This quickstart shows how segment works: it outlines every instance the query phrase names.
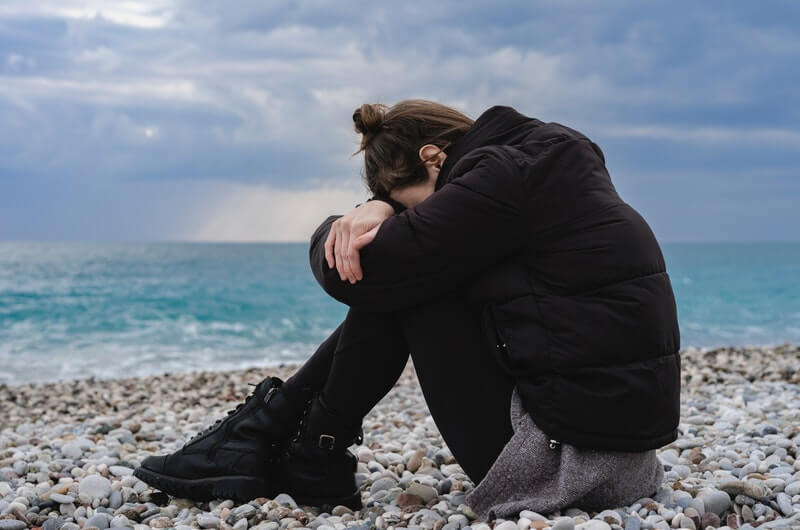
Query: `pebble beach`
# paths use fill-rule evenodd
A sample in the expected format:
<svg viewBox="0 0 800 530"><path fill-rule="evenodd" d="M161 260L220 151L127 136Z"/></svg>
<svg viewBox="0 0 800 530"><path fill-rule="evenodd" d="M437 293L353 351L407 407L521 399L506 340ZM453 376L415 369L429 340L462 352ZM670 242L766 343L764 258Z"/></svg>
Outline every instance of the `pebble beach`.
<svg viewBox="0 0 800 530"><path fill-rule="evenodd" d="M224 498L205 503L169 497L132 476L133 469L147 456L175 451L190 437L244 399L253 384L272 374L286 379L297 368L291 365L231 371L185 373L123 379L84 379L45 384L0 385L0 530L19 530L30 527L50 530L125 528L220 528L272 530L308 528L317 530L415 528L439 530L523 530L533 529L576 530L750 528L800 528L800 348L792 346L761 348L686 349L682 358L682 407L679 439L657 451L666 473L662 487L652 498L642 498L628 506L609 506L601 512L585 512L580 506L549 514L523 511L513 520L480 521L464 501L473 486L446 446L429 414L411 365L392 391L363 420L364 444L350 449L359 457L357 478L365 507L354 512L340 505L324 512L297 504L286 494L238 504ZM465 419L465 429L481 429Z"/></svg>

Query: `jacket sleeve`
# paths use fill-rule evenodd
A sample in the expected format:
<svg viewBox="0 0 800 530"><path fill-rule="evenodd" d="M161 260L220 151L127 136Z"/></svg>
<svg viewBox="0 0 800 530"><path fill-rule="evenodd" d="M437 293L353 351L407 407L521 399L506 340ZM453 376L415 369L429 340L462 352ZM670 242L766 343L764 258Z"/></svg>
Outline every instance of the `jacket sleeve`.
<svg viewBox="0 0 800 530"><path fill-rule="evenodd" d="M520 249L524 242L526 194L518 168L512 159L502 151L495 149L482 156L475 165L461 176L448 183L421 203L385 220L380 227L374 240L359 252L364 278L354 284L341 280L336 269L329 268L325 260L324 245L331 225L339 216L332 216L325 220L312 237L310 252L312 270L318 282L329 295L347 305L383 312L405 309L434 298L457 287L474 274L499 262Z"/></svg>

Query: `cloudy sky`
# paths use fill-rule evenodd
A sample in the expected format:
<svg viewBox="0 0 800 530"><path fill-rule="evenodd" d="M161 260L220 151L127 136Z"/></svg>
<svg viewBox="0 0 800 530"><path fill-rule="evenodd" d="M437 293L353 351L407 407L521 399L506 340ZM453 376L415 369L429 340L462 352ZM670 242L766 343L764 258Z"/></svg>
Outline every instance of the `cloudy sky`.
<svg viewBox="0 0 800 530"><path fill-rule="evenodd" d="M341 212L364 199L350 114L360 103L422 97L455 105L474 117L493 104L512 105L525 114L577 128L600 144L620 194L648 219L661 241L800 240L800 33L800 4L793 2L599 2L566 0L503 2L454 1L430 2L134 0L2 0L0 7L0 240L304 240L327 214Z"/></svg>

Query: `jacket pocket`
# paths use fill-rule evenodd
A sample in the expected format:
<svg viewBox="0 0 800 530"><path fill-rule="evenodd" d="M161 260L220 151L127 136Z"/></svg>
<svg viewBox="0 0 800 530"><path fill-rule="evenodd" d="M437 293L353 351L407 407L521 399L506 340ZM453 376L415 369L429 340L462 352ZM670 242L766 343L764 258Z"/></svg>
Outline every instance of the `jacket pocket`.
<svg viewBox="0 0 800 530"><path fill-rule="evenodd" d="M513 370L508 355L508 346L506 341L500 328L497 324L494 309L492 304L486 304L483 309L482 314L482 326L487 345L490 348L495 359L504 371L513 375Z"/></svg>
<svg viewBox="0 0 800 530"><path fill-rule="evenodd" d="M524 295L504 302L487 304L484 312L487 331L498 360L506 371L516 376L534 376L547 371L551 363L546 360L548 355L546 330L539 321L536 301L533 295Z"/></svg>

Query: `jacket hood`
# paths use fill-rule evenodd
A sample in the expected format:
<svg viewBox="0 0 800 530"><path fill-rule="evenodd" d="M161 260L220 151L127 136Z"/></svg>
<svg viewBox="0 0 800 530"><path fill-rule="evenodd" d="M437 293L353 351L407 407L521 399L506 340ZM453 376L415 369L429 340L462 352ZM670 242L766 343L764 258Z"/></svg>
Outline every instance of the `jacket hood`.
<svg viewBox="0 0 800 530"><path fill-rule="evenodd" d="M518 137L520 125L537 126L543 124L539 120L525 116L511 107L498 105L490 108L481 114L466 133L456 142L446 149L447 156L438 175L435 187L437 191L452 178L450 174L452 169L463 156L474 149L491 145L507 145L511 139Z"/></svg>

